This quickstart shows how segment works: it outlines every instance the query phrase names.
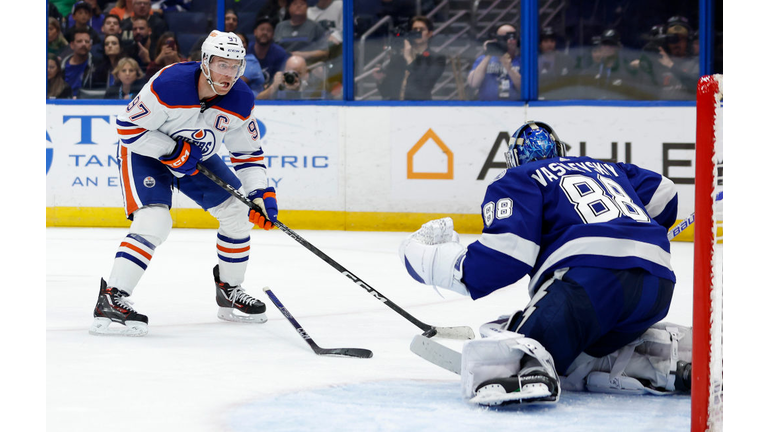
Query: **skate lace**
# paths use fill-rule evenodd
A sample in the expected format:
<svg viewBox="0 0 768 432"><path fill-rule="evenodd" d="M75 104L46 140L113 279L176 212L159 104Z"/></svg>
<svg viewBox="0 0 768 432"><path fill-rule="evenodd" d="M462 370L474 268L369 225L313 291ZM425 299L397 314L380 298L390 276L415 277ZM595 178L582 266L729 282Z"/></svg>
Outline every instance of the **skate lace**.
<svg viewBox="0 0 768 432"><path fill-rule="evenodd" d="M228 298L232 303L233 305L237 302L240 302L241 304L252 305L255 301L255 299L249 295L239 286L237 286L229 293Z"/></svg>
<svg viewBox="0 0 768 432"><path fill-rule="evenodd" d="M132 312L136 312L133 308L133 306L134 302L120 295L116 295L114 298L114 303L120 307Z"/></svg>

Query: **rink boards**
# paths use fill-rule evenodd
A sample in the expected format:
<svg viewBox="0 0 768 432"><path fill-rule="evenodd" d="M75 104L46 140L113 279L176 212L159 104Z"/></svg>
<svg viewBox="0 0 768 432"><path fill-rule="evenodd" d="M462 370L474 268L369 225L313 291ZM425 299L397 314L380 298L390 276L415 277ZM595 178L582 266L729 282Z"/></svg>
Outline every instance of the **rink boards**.
<svg viewBox="0 0 768 432"><path fill-rule="evenodd" d="M504 157L510 134L526 120L541 120L554 127L560 138L569 144L568 155L586 155L607 161L630 162L664 174L677 184L680 201L678 220L693 212L695 106L602 106L598 104L590 106L569 105L551 106L416 106L266 105L257 107L258 116L268 129L263 143L270 182L277 190L281 221L292 228L349 230L412 231L429 219L452 215L459 232L478 233L483 229L480 208L486 187L505 168ZM118 172L116 118L125 105L112 103L87 105L81 104L46 104L46 194L47 226L127 226ZM182 194L176 193L172 212L176 227L213 228L217 222ZM685 232L678 239L691 239L692 233Z"/></svg>

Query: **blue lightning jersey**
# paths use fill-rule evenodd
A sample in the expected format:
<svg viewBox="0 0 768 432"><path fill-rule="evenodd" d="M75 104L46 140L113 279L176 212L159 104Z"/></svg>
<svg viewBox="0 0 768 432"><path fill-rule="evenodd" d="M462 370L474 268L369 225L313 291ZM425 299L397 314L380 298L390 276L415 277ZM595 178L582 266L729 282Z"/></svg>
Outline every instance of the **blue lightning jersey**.
<svg viewBox="0 0 768 432"><path fill-rule="evenodd" d="M675 281L667 232L677 218L677 196L673 182L656 173L631 164L602 162L588 157L561 157L532 162L505 171L488 186L482 207L484 229L480 239L469 245L463 264L464 274L463 280L472 298L477 299L518 281L526 275L530 275L529 292L532 297L537 289L556 269L580 266L613 269L643 268L656 276Z"/></svg>

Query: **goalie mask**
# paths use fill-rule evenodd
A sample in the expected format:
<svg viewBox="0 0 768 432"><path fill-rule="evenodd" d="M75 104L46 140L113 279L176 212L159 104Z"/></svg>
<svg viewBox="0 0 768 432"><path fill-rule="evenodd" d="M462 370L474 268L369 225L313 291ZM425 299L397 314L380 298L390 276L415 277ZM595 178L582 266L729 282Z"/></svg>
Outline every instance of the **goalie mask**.
<svg viewBox="0 0 768 432"><path fill-rule="evenodd" d="M565 145L550 126L544 123L532 121L528 121L514 133L511 139L509 147L509 151L505 153L508 168L516 167L529 162L557 157L566 156Z"/></svg>
<svg viewBox="0 0 768 432"><path fill-rule="evenodd" d="M201 45L201 69L206 78L208 83L216 94L221 94L216 87L223 87L220 83L214 82L211 77L211 71L221 74L233 77L232 83L236 82L239 77L243 75L245 68L245 59L246 51L242 44L241 39L235 34L231 32L221 32L213 30ZM220 65L214 62L214 57L237 60L240 62L234 67L227 66L223 63Z"/></svg>

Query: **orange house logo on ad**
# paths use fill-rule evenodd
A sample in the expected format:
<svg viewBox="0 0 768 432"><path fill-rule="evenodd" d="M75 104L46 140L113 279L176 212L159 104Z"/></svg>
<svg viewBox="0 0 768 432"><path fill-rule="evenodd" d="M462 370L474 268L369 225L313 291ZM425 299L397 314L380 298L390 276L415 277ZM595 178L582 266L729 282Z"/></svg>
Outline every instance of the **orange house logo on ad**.
<svg viewBox="0 0 768 432"><path fill-rule="evenodd" d="M453 179L453 173L454 157L453 152L449 149L435 132L430 128L407 153L407 179ZM414 171L414 157L428 141L434 142L447 157L447 161L445 171L441 172L418 172Z"/></svg>

